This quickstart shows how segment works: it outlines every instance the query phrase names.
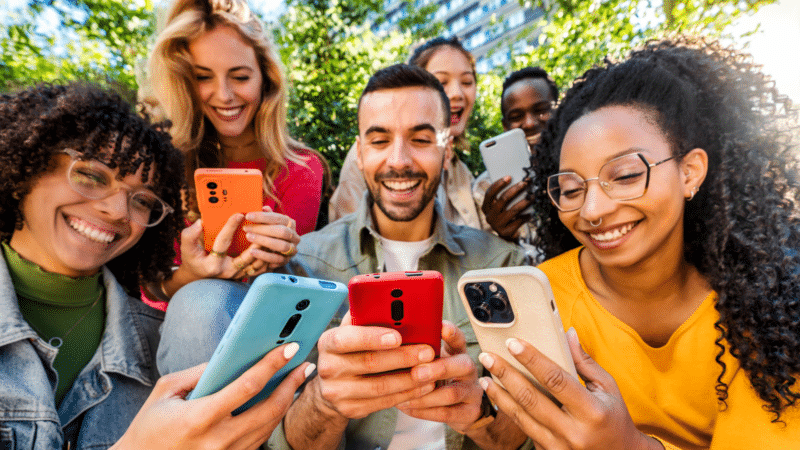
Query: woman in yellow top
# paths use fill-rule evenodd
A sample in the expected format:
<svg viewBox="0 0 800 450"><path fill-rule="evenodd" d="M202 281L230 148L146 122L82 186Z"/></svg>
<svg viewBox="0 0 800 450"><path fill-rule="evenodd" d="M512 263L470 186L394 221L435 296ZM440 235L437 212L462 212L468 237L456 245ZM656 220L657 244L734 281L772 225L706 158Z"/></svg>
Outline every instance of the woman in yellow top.
<svg viewBox="0 0 800 450"><path fill-rule="evenodd" d="M591 69L573 84L550 123L538 150L533 187L538 217L535 243L549 259L540 266L549 277L582 385L525 342L510 338L508 349L563 403L560 407L539 392L499 356L483 353L481 361L507 389L484 377L480 380L490 398L519 424L541 449L585 448L604 449L800 449L800 265L800 185L797 159L788 124L796 126L796 113L747 56L714 44L682 39L651 44L622 61Z"/></svg>

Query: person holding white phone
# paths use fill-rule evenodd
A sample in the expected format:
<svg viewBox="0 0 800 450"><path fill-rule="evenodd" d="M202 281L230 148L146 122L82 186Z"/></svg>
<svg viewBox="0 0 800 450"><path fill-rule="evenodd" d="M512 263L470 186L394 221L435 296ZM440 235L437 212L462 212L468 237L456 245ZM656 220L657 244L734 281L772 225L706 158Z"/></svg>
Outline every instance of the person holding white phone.
<svg viewBox="0 0 800 450"><path fill-rule="evenodd" d="M506 132L512 129L520 129L524 131L528 147L532 155L534 146L540 141L542 132L551 115L559 94L555 83L541 67L526 67L510 74L504 81L500 102L503 128ZM530 185L526 180L508 188L512 178L508 177L493 181L486 170L476 178L472 186L472 192L476 204L481 206L481 210L485 218L485 231L493 232L506 239L523 245L532 263L538 252L532 244L533 232L531 222L531 214L524 212L530 209L531 201L524 198L515 202L511 202Z"/></svg>
<svg viewBox="0 0 800 450"><path fill-rule="evenodd" d="M508 351L554 394L560 407L535 390L520 372L496 354L484 353L479 360L503 383L504 389L487 377L480 380L491 400L513 417L540 449L681 449L800 448L800 335L797 328L800 321L800 178L796 136L798 114L748 56L710 41L681 38L650 43L621 62L608 62L583 74L565 95L542 138L530 190L540 217L534 242L549 259L539 266L549 278L581 383L520 338L507 340Z"/></svg>

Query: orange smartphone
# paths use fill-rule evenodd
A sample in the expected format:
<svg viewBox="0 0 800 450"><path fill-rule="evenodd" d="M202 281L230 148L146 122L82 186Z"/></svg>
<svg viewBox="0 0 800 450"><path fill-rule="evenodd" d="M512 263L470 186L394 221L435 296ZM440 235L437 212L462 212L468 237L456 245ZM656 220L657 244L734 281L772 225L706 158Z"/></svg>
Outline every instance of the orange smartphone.
<svg viewBox="0 0 800 450"><path fill-rule="evenodd" d="M263 204L263 175L259 170L255 169L200 168L195 171L194 177L197 201L203 224L203 235L205 251L210 252L216 237L230 217L236 213L245 213L262 210ZM250 222L245 220L236 230L232 243L228 249L227 254L233 257L238 255L250 245L241 226Z"/></svg>

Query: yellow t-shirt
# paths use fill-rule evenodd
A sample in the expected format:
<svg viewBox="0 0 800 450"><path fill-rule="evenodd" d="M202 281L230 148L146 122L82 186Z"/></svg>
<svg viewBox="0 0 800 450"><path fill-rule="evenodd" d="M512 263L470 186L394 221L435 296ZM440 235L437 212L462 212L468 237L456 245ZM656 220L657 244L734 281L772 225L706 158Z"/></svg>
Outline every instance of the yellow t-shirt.
<svg viewBox="0 0 800 450"><path fill-rule="evenodd" d="M723 358L727 368L724 379L728 386L727 409L718 402L715 387L721 368L715 359L719 349L714 342L718 333L713 327L719 315L714 308L716 293L709 295L698 308L674 333L663 347L655 348L644 342L633 329L615 317L595 300L586 286L579 267L579 247L543 263L538 267L548 275L565 329L574 327L586 352L615 378L634 422L641 431L661 440L667 449L779 449L783 450L800 449L800 407L788 409L780 417L785 424L769 422L773 416L762 408L763 403L753 391L746 375L728 351Z"/></svg>

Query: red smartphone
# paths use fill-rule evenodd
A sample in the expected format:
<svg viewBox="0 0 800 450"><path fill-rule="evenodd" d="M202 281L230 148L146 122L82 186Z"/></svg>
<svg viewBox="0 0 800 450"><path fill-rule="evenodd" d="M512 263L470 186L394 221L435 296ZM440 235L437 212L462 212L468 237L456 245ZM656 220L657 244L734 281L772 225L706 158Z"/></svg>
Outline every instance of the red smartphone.
<svg viewBox="0 0 800 450"><path fill-rule="evenodd" d="M443 302L443 275L436 271L415 271L413 272L389 272L358 275L350 279L348 286L350 311L353 325L366 326L378 326L396 329L401 333L403 344L428 344L434 349L436 357L440 355Z"/></svg>
<svg viewBox="0 0 800 450"><path fill-rule="evenodd" d="M236 213L246 213L256 211L261 211L263 204L263 175L259 170L255 169L200 168L194 172L195 187L198 206L203 222L203 234L205 251L210 252L216 237L230 217ZM250 245L241 226L251 222L243 221L237 229L232 242L227 252L229 256L236 257Z"/></svg>

